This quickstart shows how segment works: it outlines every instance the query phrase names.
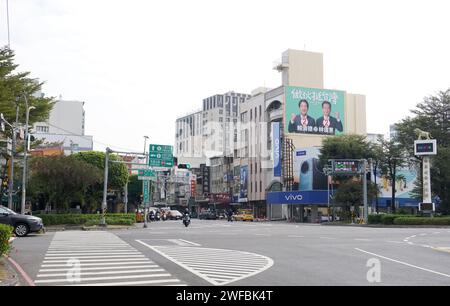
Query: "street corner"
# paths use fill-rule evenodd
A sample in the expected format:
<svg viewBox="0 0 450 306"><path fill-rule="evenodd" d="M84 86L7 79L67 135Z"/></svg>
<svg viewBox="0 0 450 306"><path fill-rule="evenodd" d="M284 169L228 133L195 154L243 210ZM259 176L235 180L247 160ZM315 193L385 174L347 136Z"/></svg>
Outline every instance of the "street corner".
<svg viewBox="0 0 450 306"><path fill-rule="evenodd" d="M20 278L19 276L9 262L7 258L8 257L0 257L0 286L20 286L21 284Z"/></svg>

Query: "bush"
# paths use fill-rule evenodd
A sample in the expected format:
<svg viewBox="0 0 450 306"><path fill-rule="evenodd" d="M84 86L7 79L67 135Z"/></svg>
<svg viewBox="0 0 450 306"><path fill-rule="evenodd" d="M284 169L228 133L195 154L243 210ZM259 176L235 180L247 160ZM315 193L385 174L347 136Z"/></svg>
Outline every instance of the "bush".
<svg viewBox="0 0 450 306"><path fill-rule="evenodd" d="M381 217L384 215L382 214L370 214L368 217L368 223L371 224L380 224L381 222Z"/></svg>
<svg viewBox="0 0 450 306"><path fill-rule="evenodd" d="M45 226L54 225L76 225L99 224L101 218L101 214L44 214L35 216L42 218L43 222ZM136 223L136 218L135 214L106 214L106 218L107 224L125 224L127 225Z"/></svg>
<svg viewBox="0 0 450 306"><path fill-rule="evenodd" d="M13 230L12 226L0 224L0 256L1 256L8 253L9 249L10 249L9 240L11 237Z"/></svg>
<svg viewBox="0 0 450 306"><path fill-rule="evenodd" d="M450 217L436 217L432 218L426 217L428 218L422 217L399 217L394 220L394 224L399 225L450 225Z"/></svg>

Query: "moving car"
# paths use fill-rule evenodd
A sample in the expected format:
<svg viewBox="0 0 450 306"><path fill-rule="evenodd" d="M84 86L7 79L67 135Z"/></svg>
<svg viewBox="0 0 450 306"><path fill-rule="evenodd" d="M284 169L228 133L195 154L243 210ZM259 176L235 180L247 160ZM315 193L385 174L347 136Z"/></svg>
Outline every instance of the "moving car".
<svg viewBox="0 0 450 306"><path fill-rule="evenodd" d="M199 219L212 220L216 220L218 216L217 215L215 211L209 210L208 210L201 212L199 215Z"/></svg>
<svg viewBox="0 0 450 306"><path fill-rule="evenodd" d="M168 218L171 220L178 220L182 219L183 215L177 210L172 210L168 211Z"/></svg>
<svg viewBox="0 0 450 306"><path fill-rule="evenodd" d="M14 234L19 237L23 237L27 235L32 232L38 232L45 227L44 226L41 218L36 217L28 215L24 215L18 214L11 210L5 207L0 205L0 223L9 225L13 226L14 230Z"/></svg>
<svg viewBox="0 0 450 306"><path fill-rule="evenodd" d="M242 210L238 210L238 213L233 215L233 219L236 221L254 221L254 218L253 213L251 209L240 209Z"/></svg>

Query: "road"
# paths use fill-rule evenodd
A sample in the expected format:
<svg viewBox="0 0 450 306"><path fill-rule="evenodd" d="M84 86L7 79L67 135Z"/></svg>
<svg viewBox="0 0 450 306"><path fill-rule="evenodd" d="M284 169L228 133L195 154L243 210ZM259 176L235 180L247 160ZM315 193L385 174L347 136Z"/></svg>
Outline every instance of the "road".
<svg viewBox="0 0 450 306"><path fill-rule="evenodd" d="M186 229L180 221L153 222L146 230L139 225L136 229L107 231L70 231L32 235L14 241L11 257L20 264L37 285L152 285L199 286L232 285L240 286L303 285L450 285L450 228L377 228L286 223L282 222L256 223L197 220L193 219L192 224Z"/></svg>

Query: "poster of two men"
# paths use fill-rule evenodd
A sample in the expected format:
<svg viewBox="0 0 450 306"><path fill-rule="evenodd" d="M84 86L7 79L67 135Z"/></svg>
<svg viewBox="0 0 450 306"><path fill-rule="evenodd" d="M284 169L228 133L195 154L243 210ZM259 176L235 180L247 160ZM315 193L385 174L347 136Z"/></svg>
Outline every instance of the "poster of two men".
<svg viewBox="0 0 450 306"><path fill-rule="evenodd" d="M319 89L300 87L286 87L285 98L286 96L286 119L285 128L287 133L302 133L311 134L338 135L344 133L344 122L343 122L345 102L345 92L335 90Z"/></svg>

